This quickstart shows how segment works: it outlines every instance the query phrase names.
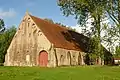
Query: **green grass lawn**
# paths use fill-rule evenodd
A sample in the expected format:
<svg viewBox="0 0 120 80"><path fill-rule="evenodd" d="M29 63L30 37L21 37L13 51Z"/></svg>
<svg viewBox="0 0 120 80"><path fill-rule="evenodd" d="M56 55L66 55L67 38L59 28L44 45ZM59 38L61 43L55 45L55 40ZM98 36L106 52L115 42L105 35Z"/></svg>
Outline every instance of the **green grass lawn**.
<svg viewBox="0 0 120 80"><path fill-rule="evenodd" d="M111 67L105 66L101 67L95 66L97 67L93 66L82 66L80 67L65 67L59 68L61 67L55 68L47 68L31 67L0 67L0 80L120 80L120 67Z"/></svg>

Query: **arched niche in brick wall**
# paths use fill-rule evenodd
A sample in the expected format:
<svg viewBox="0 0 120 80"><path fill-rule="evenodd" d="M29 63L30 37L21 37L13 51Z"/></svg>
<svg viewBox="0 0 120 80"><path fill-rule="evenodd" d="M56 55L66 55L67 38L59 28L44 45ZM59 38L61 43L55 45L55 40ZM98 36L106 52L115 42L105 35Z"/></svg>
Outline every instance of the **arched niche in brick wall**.
<svg viewBox="0 0 120 80"><path fill-rule="evenodd" d="M42 50L39 54L38 60L39 64L39 66L43 67L47 67L48 61L48 53L44 50Z"/></svg>

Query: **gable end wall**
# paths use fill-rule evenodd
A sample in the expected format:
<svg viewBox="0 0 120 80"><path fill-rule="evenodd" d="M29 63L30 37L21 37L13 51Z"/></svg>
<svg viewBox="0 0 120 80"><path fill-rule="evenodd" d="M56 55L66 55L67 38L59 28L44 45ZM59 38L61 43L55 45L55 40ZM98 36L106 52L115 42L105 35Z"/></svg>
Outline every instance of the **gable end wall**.
<svg viewBox="0 0 120 80"><path fill-rule="evenodd" d="M5 57L5 61L4 65L7 66L36 66L40 64L38 64L38 60L39 52L42 50L49 51L50 47L51 49L51 44L47 38L46 38L42 32L37 26L34 22L30 17L29 15L26 15L21 22L21 24L20 24L18 29L9 47L7 51L7 53Z"/></svg>

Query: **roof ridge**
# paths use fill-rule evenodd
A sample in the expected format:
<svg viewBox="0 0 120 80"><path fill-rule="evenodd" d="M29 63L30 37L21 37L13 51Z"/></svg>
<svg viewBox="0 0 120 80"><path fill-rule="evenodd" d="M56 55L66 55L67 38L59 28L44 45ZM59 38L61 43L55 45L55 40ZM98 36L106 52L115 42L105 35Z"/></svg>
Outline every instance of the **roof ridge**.
<svg viewBox="0 0 120 80"><path fill-rule="evenodd" d="M70 30L68 28L60 25L59 24L51 23L39 17L31 15L32 14L28 14L31 16L39 19L42 20L47 23L55 25L65 29Z"/></svg>

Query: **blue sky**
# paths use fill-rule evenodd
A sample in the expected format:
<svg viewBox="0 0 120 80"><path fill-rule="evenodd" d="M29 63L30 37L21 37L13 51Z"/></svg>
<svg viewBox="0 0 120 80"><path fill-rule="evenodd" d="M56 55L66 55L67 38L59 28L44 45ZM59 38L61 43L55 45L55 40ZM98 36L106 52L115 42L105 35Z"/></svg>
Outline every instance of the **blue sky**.
<svg viewBox="0 0 120 80"><path fill-rule="evenodd" d="M32 14L32 15L37 16L41 18L49 18L56 22L59 22L66 25L70 26L74 26L78 23L77 22L74 18L73 16L67 17L63 16L62 11L60 11L60 7L58 6L57 5L57 0L0 0L0 18L3 18L5 22L5 24L8 28L9 27L13 25L16 25L17 28L19 24L25 14L26 10L27 11Z"/></svg>

